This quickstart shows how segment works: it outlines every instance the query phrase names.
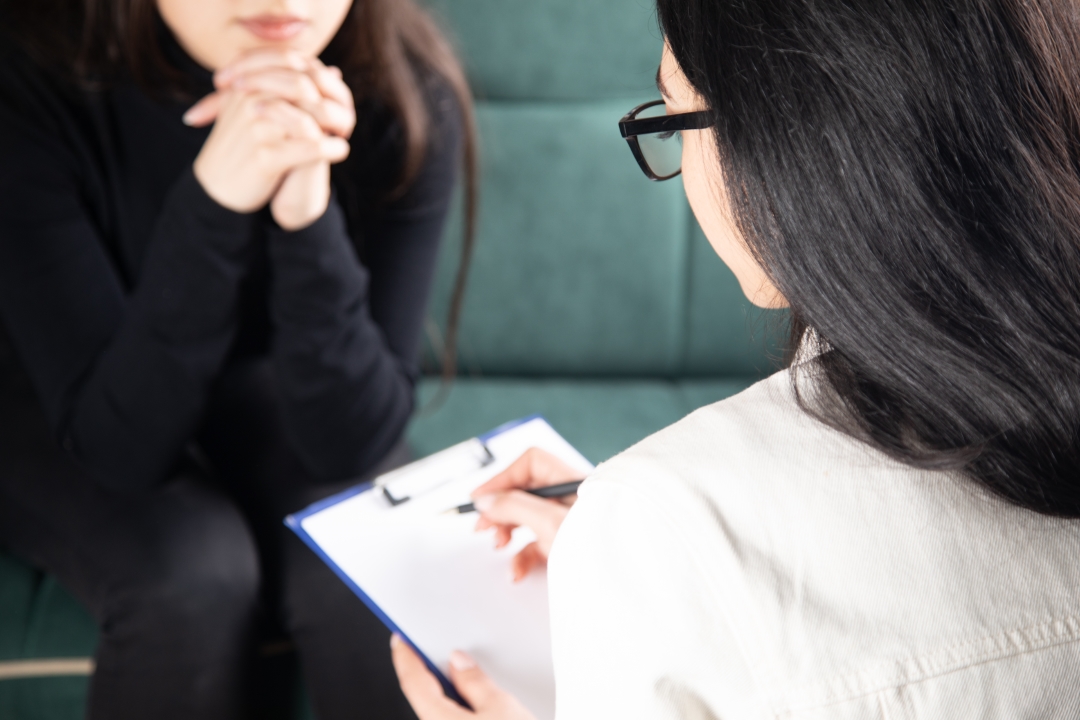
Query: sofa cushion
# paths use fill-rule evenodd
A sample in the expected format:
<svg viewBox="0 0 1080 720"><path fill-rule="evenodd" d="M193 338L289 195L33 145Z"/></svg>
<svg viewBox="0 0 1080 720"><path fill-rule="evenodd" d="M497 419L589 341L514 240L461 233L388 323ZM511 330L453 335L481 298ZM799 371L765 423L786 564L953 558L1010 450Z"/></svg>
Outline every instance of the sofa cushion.
<svg viewBox="0 0 1080 720"><path fill-rule="evenodd" d="M679 183L652 184L643 177L614 127L627 102L558 104L482 103L478 110L483 142L483 182L478 244L471 271L461 345L463 365L490 374L534 375L671 374L679 371L690 215ZM459 223L452 219L431 313L443 319L460 243Z"/></svg>
<svg viewBox="0 0 1080 720"><path fill-rule="evenodd" d="M478 237L459 348L462 369L488 376L757 376L771 368L768 333L763 332L761 313L750 308L733 278L705 242L685 200L680 178L666 183L650 183L640 172L617 128L617 120L636 104L659 96L654 81L662 43L652 3L621 0L551 0L512 4L495 0L427 0L457 40L479 102L477 110L481 140L482 182ZM437 324L444 320L460 245L460 214L452 219L430 312Z"/></svg>
<svg viewBox="0 0 1080 720"><path fill-rule="evenodd" d="M761 377L772 369L779 352L783 313L759 311L748 303L734 277L712 249L688 209L680 179L656 184L645 179L614 127L623 103L582 103L559 105L482 103L478 112L484 141L482 203L477 244L471 270L459 345L461 371L488 376L639 377ZM451 218L429 313L438 326L443 328L460 247L460 219Z"/></svg>
<svg viewBox="0 0 1080 720"><path fill-rule="evenodd" d="M763 311L752 306L745 297L733 274L719 258L695 221L691 226L689 254L690 260L687 281L687 303L685 347L680 370L684 376L710 376L739 375L761 377L775 371L782 357L787 331L787 313L782 311Z"/></svg>
<svg viewBox="0 0 1080 720"><path fill-rule="evenodd" d="M46 576L5 555L0 555L0 718L16 718L28 720L75 720L85 715L84 707L89 678L87 674L97 639L97 627L84 609L50 576ZM28 670L44 677L16 677ZM36 668L20 664L28 660L34 660Z"/></svg>
<svg viewBox="0 0 1080 720"><path fill-rule="evenodd" d="M504 0L430 0L426 3L444 20L463 55L476 94L483 99L547 100L556 101L638 96L651 90L663 45L653 4L644 0L535 0L531 2L508 2Z"/></svg>
<svg viewBox="0 0 1080 720"><path fill-rule="evenodd" d="M433 411L419 411L408 429L408 441L414 456L421 457L468 438L482 434L508 421L534 414L542 414L551 425L592 462L600 463L698 408L720 400L747 388L755 379L744 377L718 380L686 380L678 381L601 379L597 380L500 378L480 379L459 378L451 387L445 402ZM438 381L425 379L420 389L420 403L430 402L438 388Z"/></svg>

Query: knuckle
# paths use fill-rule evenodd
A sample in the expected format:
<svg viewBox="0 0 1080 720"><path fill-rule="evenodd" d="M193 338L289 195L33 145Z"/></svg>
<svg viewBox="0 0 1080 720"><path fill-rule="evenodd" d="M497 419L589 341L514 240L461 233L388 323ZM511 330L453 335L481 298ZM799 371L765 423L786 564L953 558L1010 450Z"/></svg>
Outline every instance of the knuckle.
<svg viewBox="0 0 1080 720"><path fill-rule="evenodd" d="M257 110L261 107L261 102L263 99L260 93L250 89L239 89L232 92L239 98L240 105L248 111Z"/></svg>
<svg viewBox="0 0 1080 720"><path fill-rule="evenodd" d="M301 128L305 134L313 138L318 138L322 133L320 126L310 115L305 115L300 118Z"/></svg>
<svg viewBox="0 0 1080 720"><path fill-rule="evenodd" d="M316 102L321 99L321 93L313 80L308 75L297 75L297 90L304 99L310 102Z"/></svg>

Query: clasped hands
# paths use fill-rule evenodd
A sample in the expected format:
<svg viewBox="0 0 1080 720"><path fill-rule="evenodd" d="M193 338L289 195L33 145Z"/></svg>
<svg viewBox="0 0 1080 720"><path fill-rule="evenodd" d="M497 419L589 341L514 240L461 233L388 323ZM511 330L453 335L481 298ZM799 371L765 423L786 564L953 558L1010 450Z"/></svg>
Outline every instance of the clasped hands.
<svg viewBox="0 0 1080 720"><path fill-rule="evenodd" d="M269 204L273 218L283 229L293 231L306 227L325 214L330 198L330 165L344 160L350 152L349 139L357 121L352 93L343 80L341 71L293 51L262 49L245 54L214 74L215 91L195 104L184 116L184 122L197 128L216 123L194 164L195 177L208 195L225 208L242 213L254 212Z"/></svg>
<svg viewBox="0 0 1080 720"><path fill-rule="evenodd" d="M514 528L524 525L533 530L537 538L514 557L512 568L514 582L522 579L534 568L545 564L557 531L568 513L572 499L558 500L542 499L524 492L525 489L557 484L580 478L580 473L552 455L536 448L527 452L507 469L473 492L474 504L481 513L476 530L495 529L496 548L509 544ZM467 711L445 696L439 682L407 644L395 636L392 646L392 657L404 694L421 720L533 720L533 716L512 696L495 685L467 655L456 651L451 657L450 680L475 711Z"/></svg>

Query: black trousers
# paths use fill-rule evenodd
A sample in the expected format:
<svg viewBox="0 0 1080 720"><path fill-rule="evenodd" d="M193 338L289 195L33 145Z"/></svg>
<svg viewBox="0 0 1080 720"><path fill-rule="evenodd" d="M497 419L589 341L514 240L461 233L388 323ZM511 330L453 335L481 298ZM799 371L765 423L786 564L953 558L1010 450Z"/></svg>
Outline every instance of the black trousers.
<svg viewBox="0 0 1080 720"><path fill-rule="evenodd" d="M157 489L140 495L111 494L97 486L60 450L33 402L4 407L0 436L0 545L51 573L90 610L101 630L87 713L91 720L198 718L205 720L250 717L257 643L277 626L296 646L306 685L320 720L416 718L400 692L388 655L389 633L338 578L281 523L285 515L350 484L325 485L312 481L291 452L279 421L272 371L265 361L234 366L219 383L198 440L197 461ZM371 475L406 460L402 444Z"/></svg>

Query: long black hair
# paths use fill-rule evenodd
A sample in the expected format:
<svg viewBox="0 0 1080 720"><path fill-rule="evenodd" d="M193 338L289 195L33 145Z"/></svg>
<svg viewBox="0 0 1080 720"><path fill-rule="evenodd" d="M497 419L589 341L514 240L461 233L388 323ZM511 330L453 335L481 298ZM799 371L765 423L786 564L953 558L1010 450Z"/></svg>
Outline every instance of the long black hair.
<svg viewBox="0 0 1080 720"><path fill-rule="evenodd" d="M474 243L479 190L477 139L472 94L462 67L451 46L431 16L415 0L354 0L339 30L327 50L328 57L340 65L346 81L360 99L374 99L392 111L401 125L405 148L399 178L388 198L397 197L408 188L421 168L435 122L424 96L422 76L432 73L446 82L456 97L463 134L463 241L449 306L442 356L444 385L455 376L457 364L456 346ZM0 0L0 21L11 22L25 49L43 65L68 69L83 85L96 78L107 78L123 67L142 87L183 95L186 80L179 70L171 66L161 48L158 29L162 22L154 0Z"/></svg>
<svg viewBox="0 0 1080 720"><path fill-rule="evenodd" d="M810 328L826 352L794 368L793 377L804 410L912 466L960 471L998 495L1040 513L1080 518L1080 13L1072 2L1031 0L658 0L660 23L678 64L714 116L718 159L730 209L751 250L790 305L794 341Z"/></svg>

